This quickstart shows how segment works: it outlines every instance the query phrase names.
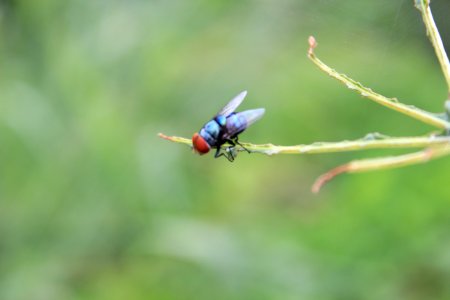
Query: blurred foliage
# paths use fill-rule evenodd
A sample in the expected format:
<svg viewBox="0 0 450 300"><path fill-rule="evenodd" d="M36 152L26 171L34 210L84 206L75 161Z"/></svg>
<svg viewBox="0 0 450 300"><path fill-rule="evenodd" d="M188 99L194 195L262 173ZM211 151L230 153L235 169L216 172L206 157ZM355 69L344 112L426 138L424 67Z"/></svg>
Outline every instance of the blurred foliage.
<svg viewBox="0 0 450 300"><path fill-rule="evenodd" d="M432 111L441 111L446 92L438 64L412 1L262 0L226 1L215 0L119 1L2 0L0 4L0 299L448 299L450 295L450 192L448 186L448 158L404 169L340 177L314 197L309 188L317 174L350 159L383 155L386 151L312 156L265 156L241 154L233 165L224 159L195 156L185 147L157 139L156 132L189 136L233 96L245 88L250 92L241 108L266 107L267 115L240 138L245 142L293 144L358 138L375 131L398 136L425 134L432 129L359 97L321 73L306 59L307 37L313 33L319 41L318 55L327 63L381 93ZM450 41L449 1L435 0L431 4L448 49Z"/></svg>

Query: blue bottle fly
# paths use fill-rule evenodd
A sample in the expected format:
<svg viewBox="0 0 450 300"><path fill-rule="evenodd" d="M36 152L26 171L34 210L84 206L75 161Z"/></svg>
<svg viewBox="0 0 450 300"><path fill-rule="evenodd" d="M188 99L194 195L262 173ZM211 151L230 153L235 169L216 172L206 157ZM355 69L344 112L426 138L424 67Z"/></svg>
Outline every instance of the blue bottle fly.
<svg viewBox="0 0 450 300"><path fill-rule="evenodd" d="M261 118L265 112L264 108L253 109L240 112L234 112L236 108L240 105L248 92L243 91L229 102L226 106L219 111L214 118L209 121L201 128L199 132L194 134L192 138L193 147L196 152L201 155L208 153L212 147L216 149L215 158L222 156L225 156L229 161L233 161L235 157L234 146L239 145L248 152L250 152L238 142L238 135L241 133L252 124ZM221 146L226 143L232 145L226 149L225 152L221 152Z"/></svg>

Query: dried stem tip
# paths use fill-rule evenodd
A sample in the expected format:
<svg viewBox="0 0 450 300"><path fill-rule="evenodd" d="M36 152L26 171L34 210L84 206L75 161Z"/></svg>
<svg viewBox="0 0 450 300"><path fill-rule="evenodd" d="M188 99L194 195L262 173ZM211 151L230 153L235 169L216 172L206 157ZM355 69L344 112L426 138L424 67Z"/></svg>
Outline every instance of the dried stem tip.
<svg viewBox="0 0 450 300"><path fill-rule="evenodd" d="M311 189L312 192L316 194L320 192L321 187L325 185L328 181L330 181L335 177L343 173L345 173L349 171L350 164L346 164L337 167L320 176L314 183Z"/></svg>
<svg viewBox="0 0 450 300"><path fill-rule="evenodd" d="M310 47L308 51L308 55L313 55L313 52L316 47L317 47L317 43L315 38L314 36L310 36L308 40L309 44Z"/></svg>

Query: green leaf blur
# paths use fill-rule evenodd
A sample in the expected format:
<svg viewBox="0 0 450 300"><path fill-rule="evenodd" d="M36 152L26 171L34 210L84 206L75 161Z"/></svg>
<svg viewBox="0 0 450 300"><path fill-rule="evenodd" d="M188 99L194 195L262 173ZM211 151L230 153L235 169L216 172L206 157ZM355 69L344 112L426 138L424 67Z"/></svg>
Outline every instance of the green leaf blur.
<svg viewBox="0 0 450 300"><path fill-rule="evenodd" d="M292 144L357 139L372 131L398 137L426 134L434 129L383 108L353 93L318 70L306 57L308 35L314 34L320 43L318 54L331 66L383 94L431 111L442 111L447 96L445 83L413 0L347 1L329 0L231 1L209 0L149 0L115 1L3 0L0 9L0 299L316 299L446 299L450 298L450 191L448 183L450 164L449 158L402 169L338 177L314 197L309 189L317 175L348 160L403 152L395 150L309 156L266 156L241 153L235 162L194 154L186 147L158 139L157 132L190 137L232 97L242 90L250 91L241 109L266 107L266 116L242 135L240 140L258 143ZM445 0L433 0L432 7L444 41L450 50L450 3Z"/></svg>

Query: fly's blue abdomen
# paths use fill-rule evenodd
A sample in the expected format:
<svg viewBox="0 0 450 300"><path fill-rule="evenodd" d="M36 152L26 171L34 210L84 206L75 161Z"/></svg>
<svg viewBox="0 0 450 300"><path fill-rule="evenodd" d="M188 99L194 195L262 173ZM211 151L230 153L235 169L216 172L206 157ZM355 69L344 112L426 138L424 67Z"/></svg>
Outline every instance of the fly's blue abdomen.
<svg viewBox="0 0 450 300"><path fill-rule="evenodd" d="M246 129L247 127L247 120L244 115L241 114L243 113L232 113L227 119L227 121L225 125L226 130L226 134L225 138L230 138L240 133Z"/></svg>
<svg viewBox="0 0 450 300"><path fill-rule="evenodd" d="M265 111L262 107L258 109L248 110L242 112L234 113L230 114L227 119L225 126L225 134L223 135L223 139L227 139L232 138L243 132L246 128L262 117Z"/></svg>

